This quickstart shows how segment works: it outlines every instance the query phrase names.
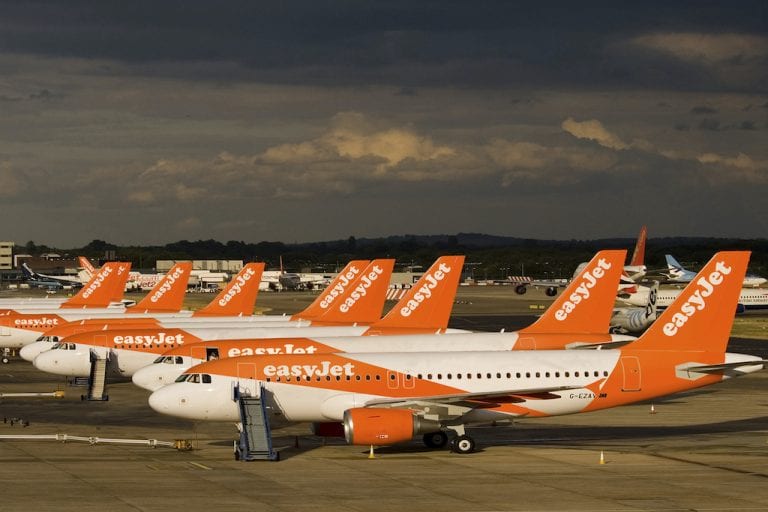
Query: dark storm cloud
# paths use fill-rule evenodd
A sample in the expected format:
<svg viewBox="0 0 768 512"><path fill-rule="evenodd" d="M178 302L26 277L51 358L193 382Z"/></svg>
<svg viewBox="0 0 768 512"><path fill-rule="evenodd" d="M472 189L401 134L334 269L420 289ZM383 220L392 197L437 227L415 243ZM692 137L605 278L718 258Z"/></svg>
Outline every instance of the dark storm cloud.
<svg viewBox="0 0 768 512"><path fill-rule="evenodd" d="M768 225L759 207L768 188L768 145L763 143L768 89L768 44L765 2L649 2L626 7L607 2L525 4L504 2L334 2L66 1L0 2L0 196L11 223L0 238L33 239L68 247L97 238L115 242L162 243L181 238L312 240L418 232L482 231L533 237L584 238L635 234L639 225L656 223L658 235L765 235Z"/></svg>
<svg viewBox="0 0 768 512"><path fill-rule="evenodd" d="M578 3L552 2L533 6L501 1L467 4L463 2L352 2L258 2L248 1L210 2L198 0L158 2L152 1L71 1L5 2L0 33L0 51L123 61L146 73L192 74L212 80L257 80L281 83L350 84L398 84L406 88L429 85L488 86L527 86L556 85L693 88L702 90L723 88L723 78L711 75L699 62L681 61L679 54L667 53L663 42L632 39L645 34L671 32L765 33L765 7L763 2L737 2L724 9L718 2L646 2L628 9L601 2ZM157 63L234 62L239 68L226 70L199 65L162 67ZM747 79L743 86L765 90L759 75ZM735 65L745 58L738 49L726 56Z"/></svg>

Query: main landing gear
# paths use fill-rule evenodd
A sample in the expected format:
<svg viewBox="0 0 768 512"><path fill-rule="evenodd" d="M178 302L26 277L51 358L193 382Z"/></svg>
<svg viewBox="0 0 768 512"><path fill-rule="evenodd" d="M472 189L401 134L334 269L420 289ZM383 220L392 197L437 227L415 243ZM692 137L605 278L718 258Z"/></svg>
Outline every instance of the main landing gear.
<svg viewBox="0 0 768 512"><path fill-rule="evenodd" d="M455 453L460 454L468 454L474 452L476 445L474 439L462 432L461 433L457 432L458 436L451 440L450 445L450 450ZM429 433L423 435L423 442L428 448L437 449L443 448L448 445L448 435L443 431L438 431Z"/></svg>
<svg viewBox="0 0 768 512"><path fill-rule="evenodd" d="M435 432L424 434L423 439L424 444L429 448L436 449L442 448L446 446L448 442L448 437L446 433L442 431Z"/></svg>

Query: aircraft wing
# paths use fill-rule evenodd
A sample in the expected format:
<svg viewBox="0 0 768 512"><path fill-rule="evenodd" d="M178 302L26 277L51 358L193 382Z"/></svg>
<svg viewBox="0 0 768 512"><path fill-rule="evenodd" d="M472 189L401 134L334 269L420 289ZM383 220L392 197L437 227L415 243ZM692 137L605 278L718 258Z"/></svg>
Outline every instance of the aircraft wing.
<svg viewBox="0 0 768 512"><path fill-rule="evenodd" d="M533 389L521 389L499 390L488 392L465 393L417 397L390 398L374 399L365 403L365 407L378 408L388 408L409 409L434 413L436 409L445 408L439 413L442 419L449 417L461 416L469 410L480 408L491 408L504 403L517 403L529 400L548 400L561 398L553 392L574 389L580 389L584 386L553 386Z"/></svg>

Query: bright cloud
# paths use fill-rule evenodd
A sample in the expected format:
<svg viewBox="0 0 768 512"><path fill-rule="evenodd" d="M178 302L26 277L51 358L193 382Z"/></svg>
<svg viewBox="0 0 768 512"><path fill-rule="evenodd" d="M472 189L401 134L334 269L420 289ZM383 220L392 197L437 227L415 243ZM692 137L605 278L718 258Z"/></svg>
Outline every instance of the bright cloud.
<svg viewBox="0 0 768 512"><path fill-rule="evenodd" d="M768 54L768 37L745 34L662 33L639 36L632 40L633 44L671 55L681 60L716 64L734 60L748 61L765 58Z"/></svg>

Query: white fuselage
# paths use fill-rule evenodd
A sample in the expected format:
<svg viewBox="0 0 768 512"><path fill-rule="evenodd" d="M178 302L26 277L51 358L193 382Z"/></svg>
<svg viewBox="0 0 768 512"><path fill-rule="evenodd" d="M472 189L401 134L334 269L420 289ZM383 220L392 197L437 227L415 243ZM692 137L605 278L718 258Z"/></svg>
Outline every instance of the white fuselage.
<svg viewBox="0 0 768 512"><path fill-rule="evenodd" d="M524 335L514 332L509 333L452 333L440 335L430 334L408 335L396 335L383 337L325 338L309 339L223 340L219 342L204 343L192 345L205 345L197 350L190 347L190 351L194 350L199 353L200 357L170 353L157 358L149 365L140 369L133 374L133 381L137 386L153 391L165 385L171 384L186 370L205 361L204 357L211 349L215 349L220 357L244 357L254 355L275 355L299 353L347 352L352 353L395 352L460 352L469 350L486 351L536 350L534 335ZM561 347L567 345L580 346L584 338L576 334L563 334ZM620 335L612 335L611 341L633 341L635 337Z"/></svg>
<svg viewBox="0 0 768 512"><path fill-rule="evenodd" d="M287 369L291 376L282 380L213 374L197 374L191 369L187 380L160 388L149 397L150 406L158 412L195 420L240 421L238 403L233 400L233 389L238 388L240 393L256 396L262 388L272 420L282 422L312 422L341 421L345 410L374 405L378 401L402 398L406 402L418 402L419 394L414 390L417 381L425 380L445 387L444 395L472 393L508 393L524 397L527 392L533 394L542 389L563 389L549 392L551 399L522 398L518 403L489 408L468 408L460 419L463 424L483 423L506 420L520 416L549 416L581 412L591 405L591 410L618 405L696 387L695 382L685 378L657 393L652 378L642 379L640 373L632 377L632 389L611 389L610 393L601 393L600 383L622 370L622 351L609 349L582 351L456 352L343 354L349 362L339 377L330 377L323 365L293 366ZM725 354L724 362L745 362L738 372L747 373L762 369L761 359L739 354ZM275 358L264 357L262 362L250 361L255 368L249 370L243 362L241 370L244 376L251 370L256 375L274 374ZM654 358L649 358L641 373L656 374L663 369L655 366ZM366 385L368 390L373 381L378 392L362 392L357 388Z"/></svg>

